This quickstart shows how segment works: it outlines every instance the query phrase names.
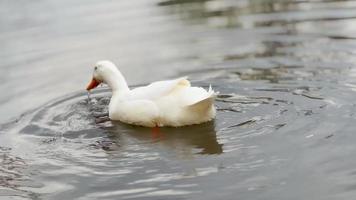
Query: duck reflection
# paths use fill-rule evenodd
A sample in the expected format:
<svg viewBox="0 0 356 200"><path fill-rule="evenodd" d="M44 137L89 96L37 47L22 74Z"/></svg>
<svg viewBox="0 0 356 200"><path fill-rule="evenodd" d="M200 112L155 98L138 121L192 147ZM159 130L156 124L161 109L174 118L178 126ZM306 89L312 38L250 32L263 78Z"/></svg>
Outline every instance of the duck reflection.
<svg viewBox="0 0 356 200"><path fill-rule="evenodd" d="M185 156L188 154L196 153L197 154L219 154L223 153L223 145L218 143L217 139L214 122L210 122L198 125L195 125L177 128L162 128L156 129L127 125L120 122L111 122L111 126L104 128L106 131L110 140L115 141L119 148L120 145L125 145L125 141L127 141L132 138L138 140L144 144L156 144L160 146L167 147L172 150L176 152L181 156Z"/></svg>

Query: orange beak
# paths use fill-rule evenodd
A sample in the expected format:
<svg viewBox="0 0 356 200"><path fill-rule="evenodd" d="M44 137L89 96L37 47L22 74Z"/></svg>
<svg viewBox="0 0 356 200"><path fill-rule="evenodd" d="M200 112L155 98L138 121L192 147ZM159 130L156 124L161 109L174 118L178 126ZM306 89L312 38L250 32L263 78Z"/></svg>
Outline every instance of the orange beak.
<svg viewBox="0 0 356 200"><path fill-rule="evenodd" d="M89 84L86 89L87 91L91 91L89 90L96 88L101 82L98 81L94 78L92 78L91 82Z"/></svg>

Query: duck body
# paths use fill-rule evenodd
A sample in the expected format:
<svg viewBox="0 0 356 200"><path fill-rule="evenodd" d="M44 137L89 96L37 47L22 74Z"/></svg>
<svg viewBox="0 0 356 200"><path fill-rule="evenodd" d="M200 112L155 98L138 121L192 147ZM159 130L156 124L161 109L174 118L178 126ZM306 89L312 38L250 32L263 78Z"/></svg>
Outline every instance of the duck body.
<svg viewBox="0 0 356 200"><path fill-rule="evenodd" d="M127 85L125 80L114 64L109 61L99 61L96 65L92 82L86 90L90 90L101 82L107 83L112 90L112 95L109 106L109 116L111 120L118 120L125 123L149 127L156 127L169 126L176 127L203 123L211 120L215 118L216 112L214 101L216 94L210 87L208 91L200 87L192 87L189 81L184 77L172 80L161 81L155 82L143 87L140 87L130 90ZM93 81L97 83L92 85Z"/></svg>

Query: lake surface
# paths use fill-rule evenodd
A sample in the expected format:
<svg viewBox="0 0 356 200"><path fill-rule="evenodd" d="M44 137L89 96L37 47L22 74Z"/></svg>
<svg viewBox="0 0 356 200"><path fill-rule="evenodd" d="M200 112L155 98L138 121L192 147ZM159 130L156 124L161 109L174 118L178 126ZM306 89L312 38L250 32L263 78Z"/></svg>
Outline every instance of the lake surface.
<svg viewBox="0 0 356 200"><path fill-rule="evenodd" d="M354 199L356 195L356 144L356 38L356 1L317 1L207 0L115 1L83 0L15 1L5 0L0 2L0 81L0 187L0 199L150 199L198 199L321 199ZM84 89L90 79L94 63L102 59L109 59L116 63L132 87L156 80L188 75L194 85L207 87L211 84L220 94L216 100L218 112L216 120L210 123L180 128L162 128L158 134L147 128L137 127L109 121L105 117L111 93L106 87L98 88L88 97Z"/></svg>

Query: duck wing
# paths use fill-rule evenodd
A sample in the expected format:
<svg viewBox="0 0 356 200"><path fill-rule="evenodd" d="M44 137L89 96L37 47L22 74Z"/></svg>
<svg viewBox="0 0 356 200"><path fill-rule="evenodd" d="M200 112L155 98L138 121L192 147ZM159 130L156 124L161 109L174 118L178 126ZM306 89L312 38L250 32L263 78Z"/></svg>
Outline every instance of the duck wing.
<svg viewBox="0 0 356 200"><path fill-rule="evenodd" d="M169 94L170 94L176 90L183 88L187 88L190 87L190 83L187 79L187 77L182 77L177 79L171 80L160 81L154 82L146 86L136 88L130 91L129 99L132 100L142 99L151 100L155 100L159 98L161 98Z"/></svg>

